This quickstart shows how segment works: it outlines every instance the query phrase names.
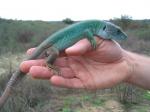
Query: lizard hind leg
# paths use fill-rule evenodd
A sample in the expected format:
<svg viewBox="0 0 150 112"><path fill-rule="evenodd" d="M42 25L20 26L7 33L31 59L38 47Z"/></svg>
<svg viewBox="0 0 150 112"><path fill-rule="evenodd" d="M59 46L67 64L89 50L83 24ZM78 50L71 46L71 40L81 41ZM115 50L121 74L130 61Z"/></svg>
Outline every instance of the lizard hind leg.
<svg viewBox="0 0 150 112"><path fill-rule="evenodd" d="M46 60L46 65L49 69L54 71L54 74L56 74L60 75L60 71L59 68L54 65L53 65L55 61L59 55L59 52L57 48L52 47L51 50L50 54L49 55Z"/></svg>
<svg viewBox="0 0 150 112"><path fill-rule="evenodd" d="M85 36L89 41L90 42L93 49L96 49L97 45L95 40L94 37L93 33L89 30L86 30L84 33Z"/></svg>

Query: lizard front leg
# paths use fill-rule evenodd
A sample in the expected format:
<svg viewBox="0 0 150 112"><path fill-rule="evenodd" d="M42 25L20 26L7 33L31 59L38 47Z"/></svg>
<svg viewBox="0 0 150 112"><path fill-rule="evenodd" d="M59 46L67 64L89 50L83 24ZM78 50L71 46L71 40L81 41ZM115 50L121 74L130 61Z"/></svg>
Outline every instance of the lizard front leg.
<svg viewBox="0 0 150 112"><path fill-rule="evenodd" d="M93 33L89 30L85 30L83 33L83 37L84 35L89 41L90 42L93 49L96 49L97 45L95 40L94 37Z"/></svg>
<svg viewBox="0 0 150 112"><path fill-rule="evenodd" d="M57 48L53 47L50 48L50 53L46 60L46 64L47 66L50 70L54 70L54 74L56 74L60 75L60 71L58 67L54 66L53 64L59 55L59 52Z"/></svg>

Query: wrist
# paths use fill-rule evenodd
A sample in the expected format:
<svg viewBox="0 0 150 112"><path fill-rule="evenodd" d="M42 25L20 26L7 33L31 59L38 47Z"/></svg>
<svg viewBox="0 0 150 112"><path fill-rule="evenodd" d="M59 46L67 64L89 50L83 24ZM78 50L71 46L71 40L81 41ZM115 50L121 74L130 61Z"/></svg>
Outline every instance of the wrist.
<svg viewBox="0 0 150 112"><path fill-rule="evenodd" d="M147 89L150 89L150 73L149 75L150 71L149 67L150 63L150 58L145 56L144 56L134 53L126 51L125 52L126 62L127 60L129 67L130 65L131 70L129 74L129 76L126 81L128 83L139 86L140 87Z"/></svg>
<svg viewBox="0 0 150 112"><path fill-rule="evenodd" d="M124 50L123 53L124 60L126 61L128 68L129 66L129 71L127 72L128 74L127 73L128 76L126 80L125 81L125 82L130 83L132 84L134 80L135 70L136 61L134 60L136 60L134 54L128 51Z"/></svg>

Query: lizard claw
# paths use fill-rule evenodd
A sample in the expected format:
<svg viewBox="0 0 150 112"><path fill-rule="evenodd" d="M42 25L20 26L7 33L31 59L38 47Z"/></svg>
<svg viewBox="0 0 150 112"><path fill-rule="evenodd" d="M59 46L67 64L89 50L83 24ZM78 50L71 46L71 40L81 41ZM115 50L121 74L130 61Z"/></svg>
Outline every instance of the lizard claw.
<svg viewBox="0 0 150 112"><path fill-rule="evenodd" d="M61 76L61 72L59 68L56 66L52 65L48 63L46 63L46 67L52 72L53 72L54 75L58 75Z"/></svg>

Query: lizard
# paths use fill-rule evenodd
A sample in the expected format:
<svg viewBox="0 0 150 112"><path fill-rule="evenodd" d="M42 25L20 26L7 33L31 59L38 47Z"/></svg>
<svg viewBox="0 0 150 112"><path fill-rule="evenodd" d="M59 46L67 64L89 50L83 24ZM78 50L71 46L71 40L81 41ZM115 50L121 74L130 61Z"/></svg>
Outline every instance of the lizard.
<svg viewBox="0 0 150 112"><path fill-rule="evenodd" d="M127 37L127 36L120 27L110 22L101 20L84 20L86 21L81 21L68 26L56 32L51 35L46 39L38 46L37 46L35 50L26 60L31 60L39 58L40 55L45 52L46 54L46 50L49 49L50 49L50 53L48 57L47 55L46 62L49 68L51 68L55 70L55 66L54 68L53 65L54 62L61 52L62 52L67 48L71 46L80 40L86 38L90 43L93 49L96 49L96 42L94 36L96 36L104 39L121 40L126 39ZM26 73L24 73L20 70L19 66L18 69L12 75L6 86L6 87L1 97L0 98L0 110L4 104L7 100L8 98L11 94L13 89L18 82L24 77Z"/></svg>

